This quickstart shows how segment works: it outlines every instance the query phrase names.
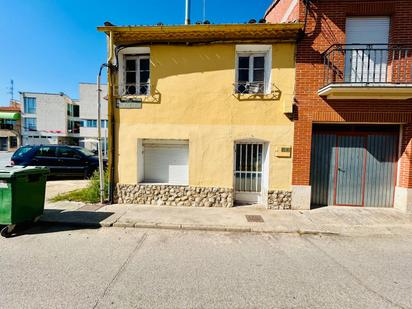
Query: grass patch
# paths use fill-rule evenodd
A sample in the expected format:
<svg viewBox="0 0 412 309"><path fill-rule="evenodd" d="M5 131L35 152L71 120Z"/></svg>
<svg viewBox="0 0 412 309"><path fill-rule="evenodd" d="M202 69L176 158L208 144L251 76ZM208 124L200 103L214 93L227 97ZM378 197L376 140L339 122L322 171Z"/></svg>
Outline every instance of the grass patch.
<svg viewBox="0 0 412 309"><path fill-rule="evenodd" d="M60 194L50 199L51 202L68 201L72 201L88 203L100 203L100 193L99 176L99 172L95 170L95 172L90 179L88 186L82 189L79 189L72 191ZM104 179L105 195L105 199L107 198L108 180L108 175L105 171Z"/></svg>

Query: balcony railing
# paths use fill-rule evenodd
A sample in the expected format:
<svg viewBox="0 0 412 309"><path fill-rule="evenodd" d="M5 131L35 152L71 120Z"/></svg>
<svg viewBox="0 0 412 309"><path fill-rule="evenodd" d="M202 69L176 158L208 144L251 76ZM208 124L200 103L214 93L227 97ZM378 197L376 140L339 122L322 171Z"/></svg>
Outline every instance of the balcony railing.
<svg viewBox="0 0 412 309"><path fill-rule="evenodd" d="M265 93L265 83L263 82L236 82L238 83L234 83L234 92L237 94L247 94L264 95Z"/></svg>
<svg viewBox="0 0 412 309"><path fill-rule="evenodd" d="M135 84L127 84L121 89L119 89L119 96L146 96L150 94L150 83L139 83Z"/></svg>
<svg viewBox="0 0 412 309"><path fill-rule="evenodd" d="M324 86L343 83L354 84L365 84L365 86L372 84L412 84L412 46L387 44L348 44L346 45L332 45L324 54Z"/></svg>

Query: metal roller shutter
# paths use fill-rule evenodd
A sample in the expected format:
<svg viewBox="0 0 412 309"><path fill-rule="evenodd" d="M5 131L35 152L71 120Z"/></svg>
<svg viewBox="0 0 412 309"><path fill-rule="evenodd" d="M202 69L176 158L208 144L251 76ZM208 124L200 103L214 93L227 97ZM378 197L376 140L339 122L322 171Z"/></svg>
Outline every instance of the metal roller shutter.
<svg viewBox="0 0 412 309"><path fill-rule="evenodd" d="M348 17L346 23L346 44L388 44L389 35L390 17Z"/></svg>
<svg viewBox="0 0 412 309"><path fill-rule="evenodd" d="M166 144L144 143L144 181L151 183L163 183L184 185L188 185L188 158L189 148L187 143L183 144Z"/></svg>

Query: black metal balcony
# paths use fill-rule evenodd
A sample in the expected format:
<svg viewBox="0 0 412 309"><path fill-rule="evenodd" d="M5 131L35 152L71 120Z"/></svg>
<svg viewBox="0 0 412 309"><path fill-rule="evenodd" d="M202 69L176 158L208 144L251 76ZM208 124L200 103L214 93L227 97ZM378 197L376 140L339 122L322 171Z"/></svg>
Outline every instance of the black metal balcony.
<svg viewBox="0 0 412 309"><path fill-rule="evenodd" d="M332 84L354 84L354 86L362 86L363 83L365 87L382 84L397 85L408 84L412 84L412 46L408 45L380 44L354 44L342 45L338 44L330 47L324 54L324 86Z"/></svg>

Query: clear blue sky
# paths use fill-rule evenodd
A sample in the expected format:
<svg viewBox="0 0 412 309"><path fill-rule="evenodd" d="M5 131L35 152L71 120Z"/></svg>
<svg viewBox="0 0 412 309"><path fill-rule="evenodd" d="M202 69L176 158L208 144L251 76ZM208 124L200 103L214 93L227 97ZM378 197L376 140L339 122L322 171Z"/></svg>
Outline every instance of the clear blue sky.
<svg viewBox="0 0 412 309"><path fill-rule="evenodd" d="M181 24L184 20L185 0L118 0L114 1L104 0L0 0L0 30L2 28L0 50L0 105L7 105L10 96L7 92L11 78L15 82L15 99L19 91L52 92L64 92L77 99L79 82L95 82L97 71L106 58L105 35L96 31L96 27L108 20L117 25L155 24L160 21L166 24ZM272 0L206 0L206 18L213 23L242 23L252 18L260 19ZM203 0L192 0L192 21L202 20Z"/></svg>

